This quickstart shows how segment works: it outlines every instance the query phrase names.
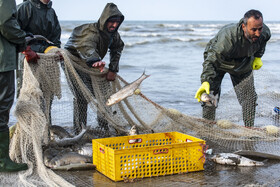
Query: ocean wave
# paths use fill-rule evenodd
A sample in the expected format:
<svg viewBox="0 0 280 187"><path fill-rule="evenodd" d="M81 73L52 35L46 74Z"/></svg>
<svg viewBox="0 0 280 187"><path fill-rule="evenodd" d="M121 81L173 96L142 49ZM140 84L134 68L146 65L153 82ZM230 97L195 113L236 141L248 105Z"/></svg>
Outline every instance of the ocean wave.
<svg viewBox="0 0 280 187"><path fill-rule="evenodd" d="M155 39L151 40L147 40L131 42L126 42L125 46L130 48L133 47L142 45L155 44L163 44L177 42L183 42L181 43L189 42L193 42L205 40L205 38L199 38L201 37L193 38L195 37L190 38L182 37L168 37L170 38L165 37L163 38Z"/></svg>
<svg viewBox="0 0 280 187"><path fill-rule="evenodd" d="M165 23L167 24L161 23L163 24L156 24L156 27L163 28L171 28L169 27L173 28L176 27L174 28L179 28L185 26L181 24L171 24Z"/></svg>
<svg viewBox="0 0 280 187"><path fill-rule="evenodd" d="M129 42L126 42L125 45L125 47L129 47L128 48L136 46L143 45L151 43L151 41L149 41L145 40L145 41Z"/></svg>
<svg viewBox="0 0 280 187"><path fill-rule="evenodd" d="M142 32L138 33L134 32L123 32L121 31L119 32L122 37L158 37L163 36L163 33L156 33L148 32L146 33Z"/></svg>

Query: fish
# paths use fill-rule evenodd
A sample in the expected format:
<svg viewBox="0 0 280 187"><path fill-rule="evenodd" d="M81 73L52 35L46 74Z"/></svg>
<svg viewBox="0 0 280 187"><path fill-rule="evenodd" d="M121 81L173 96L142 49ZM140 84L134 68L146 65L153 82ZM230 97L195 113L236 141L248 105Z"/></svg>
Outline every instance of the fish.
<svg viewBox="0 0 280 187"><path fill-rule="evenodd" d="M73 164L78 164L91 163L92 161L92 157L82 155L78 153L74 152L67 152L63 154L59 154L53 158L51 160L48 164L48 167L53 168L55 168L59 166L63 166Z"/></svg>
<svg viewBox="0 0 280 187"><path fill-rule="evenodd" d="M48 147L44 149L43 156L43 160L44 164L48 167L52 167L50 165L51 160L58 155L59 155L72 151L70 148L66 148L54 147L56 148L52 147Z"/></svg>
<svg viewBox="0 0 280 187"><path fill-rule="evenodd" d="M51 125L49 128L51 141L52 140L56 139L57 136L59 139L68 138L72 138L73 136L66 130L62 127L60 126L55 125Z"/></svg>
<svg viewBox="0 0 280 187"><path fill-rule="evenodd" d="M129 132L130 137L131 136L136 135L138 135L138 130L136 126L134 125L133 125Z"/></svg>
<svg viewBox="0 0 280 187"><path fill-rule="evenodd" d="M96 165L94 165L91 163L84 163L80 164L73 164L61 166L57 166L51 169L56 170L67 171L82 170L91 170L96 168Z"/></svg>
<svg viewBox="0 0 280 187"><path fill-rule="evenodd" d="M92 157L93 152L92 147L92 143L86 143L86 144L78 148L77 152L82 155L88 156Z"/></svg>
<svg viewBox="0 0 280 187"><path fill-rule="evenodd" d="M106 105L109 106L119 103L119 102L128 97L133 95L137 89L139 90L138 86L139 87L143 80L144 80L150 76L151 75L146 75L144 70L142 75L136 80L129 84L125 86L117 92L111 95L108 100L107 99Z"/></svg>
<svg viewBox="0 0 280 187"><path fill-rule="evenodd" d="M52 45L54 45L54 43L48 40L48 39L41 35L33 35L33 37L29 36L25 37L25 40L28 45L31 41L36 40L43 40Z"/></svg>
<svg viewBox="0 0 280 187"><path fill-rule="evenodd" d="M203 93L202 94L200 98L203 106L204 105L209 106L213 106L217 107L218 101L218 94L214 95L212 93L208 94L205 92Z"/></svg>
<svg viewBox="0 0 280 187"><path fill-rule="evenodd" d="M262 162L256 161L239 155L234 153L219 153L221 154L214 155L211 159L212 161L217 163L220 164L226 165L241 166L262 166L265 164Z"/></svg>
<svg viewBox="0 0 280 187"><path fill-rule="evenodd" d="M82 138L88 130L88 128L86 129L82 129L82 131L77 136L70 138L66 138L54 140L50 141L51 146L52 145L63 146L68 146L76 144L78 144Z"/></svg>

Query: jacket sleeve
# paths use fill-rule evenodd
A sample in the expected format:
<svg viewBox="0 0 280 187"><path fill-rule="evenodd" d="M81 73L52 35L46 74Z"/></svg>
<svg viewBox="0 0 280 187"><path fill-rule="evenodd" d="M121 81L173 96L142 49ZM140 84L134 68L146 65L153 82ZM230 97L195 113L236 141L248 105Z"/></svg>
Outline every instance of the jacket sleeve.
<svg viewBox="0 0 280 187"><path fill-rule="evenodd" d="M231 60L230 54L231 54L233 49L232 45L233 46L232 42L226 34L220 34L209 42L206 48L204 53L204 57L203 70L201 76L201 83L205 82L206 81L210 83L210 85L212 84L215 77L216 77L216 73L217 69L218 68L222 65L227 65L227 61Z"/></svg>
<svg viewBox="0 0 280 187"><path fill-rule="evenodd" d="M117 33L113 40L112 44L109 49L110 49L110 59L109 70L113 72L118 72L119 70L119 62L123 48L124 48L124 42L122 41L120 36L119 33Z"/></svg>
<svg viewBox="0 0 280 187"><path fill-rule="evenodd" d="M91 67L93 63L101 60L101 58L99 55L98 47L99 39L98 34L92 31L91 26L86 24L77 27L74 29L69 39L65 45L64 47L70 52L74 55L80 58L87 63L88 66Z"/></svg>
<svg viewBox="0 0 280 187"><path fill-rule="evenodd" d="M260 48L254 55L254 57L262 57L265 51L265 48L267 43L271 36L270 29L264 24L263 30L262 34L263 38L260 42Z"/></svg>
<svg viewBox="0 0 280 187"><path fill-rule="evenodd" d="M15 14L12 14L10 18L5 21L4 23L0 25L0 34L6 39L17 46L17 51L23 51L25 47L25 39L26 33L22 30L21 29L16 19L16 18Z"/></svg>
<svg viewBox="0 0 280 187"><path fill-rule="evenodd" d="M52 41L55 45L56 46L59 48L61 47L61 39L60 41L61 35L61 27L56 14L54 13L55 15L54 22L56 26L53 31L53 35L51 41L52 39Z"/></svg>

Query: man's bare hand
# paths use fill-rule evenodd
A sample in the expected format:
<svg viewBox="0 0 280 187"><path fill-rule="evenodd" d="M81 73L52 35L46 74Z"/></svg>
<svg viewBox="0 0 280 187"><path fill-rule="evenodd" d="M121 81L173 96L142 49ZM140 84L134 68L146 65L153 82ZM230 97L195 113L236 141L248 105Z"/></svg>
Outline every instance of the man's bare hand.
<svg viewBox="0 0 280 187"><path fill-rule="evenodd" d="M116 73L114 72L108 71L107 76L106 74L106 79L109 81L114 81L116 77Z"/></svg>
<svg viewBox="0 0 280 187"><path fill-rule="evenodd" d="M105 62L103 61L97 61L99 62L95 62L92 66L93 68L97 68L101 71L99 72L103 72L105 66Z"/></svg>

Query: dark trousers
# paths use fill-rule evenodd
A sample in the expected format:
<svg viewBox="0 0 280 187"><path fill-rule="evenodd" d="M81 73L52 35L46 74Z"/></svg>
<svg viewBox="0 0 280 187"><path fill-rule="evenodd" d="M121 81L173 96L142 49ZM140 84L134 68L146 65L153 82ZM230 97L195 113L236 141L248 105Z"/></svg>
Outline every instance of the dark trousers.
<svg viewBox="0 0 280 187"><path fill-rule="evenodd" d="M74 119L73 118L74 124L74 128L76 133L79 133L83 127L87 126L87 117L88 103L86 99L80 89L74 82L71 78L70 81L72 81L71 88L75 97L73 100L74 111L73 115ZM76 70L83 82L87 87L91 93L95 96L90 76L78 70ZM97 120L99 127L99 128L103 129L107 132L109 129L107 120L103 118L103 117L99 111L97 109Z"/></svg>
<svg viewBox="0 0 280 187"><path fill-rule="evenodd" d="M10 110L12 106L14 101L15 89L15 83L14 70L10 71L4 72L0 72L0 132L6 131L9 129L8 126Z"/></svg>
<svg viewBox="0 0 280 187"><path fill-rule="evenodd" d="M253 75L251 76L252 71L249 72L241 75L234 75L230 74L231 80L235 90L239 103L242 107L243 119L245 126L254 126L255 111L257 98L257 95L255 91ZM214 91L213 95L219 94L220 97L221 90L221 86L222 80L226 72L222 71L216 71L216 76L213 82L210 86L210 91ZM216 108L215 107L203 106L203 118L211 120L215 120L215 112Z"/></svg>

